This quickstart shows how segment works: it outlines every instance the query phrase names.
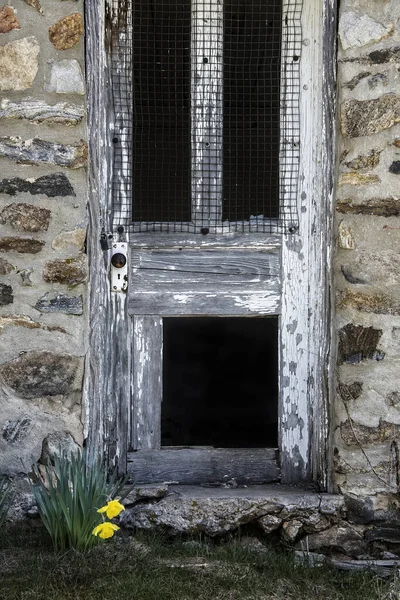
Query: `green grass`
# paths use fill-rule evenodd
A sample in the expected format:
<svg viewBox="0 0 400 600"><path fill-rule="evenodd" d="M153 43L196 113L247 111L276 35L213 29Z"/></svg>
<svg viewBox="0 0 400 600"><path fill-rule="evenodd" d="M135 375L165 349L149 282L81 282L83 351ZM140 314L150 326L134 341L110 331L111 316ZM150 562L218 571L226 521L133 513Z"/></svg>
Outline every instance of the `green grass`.
<svg viewBox="0 0 400 600"><path fill-rule="evenodd" d="M63 553L54 553L49 539L39 522L35 521L5 531L0 541L0 600L242 600L397 600L400 596L391 594L392 584L366 573L354 574L336 571L325 567L312 569L294 566L291 554L271 548L261 553L244 548L238 541L216 544L199 541L189 544L183 540L172 540L151 534L125 538L117 537L83 553L71 550Z"/></svg>

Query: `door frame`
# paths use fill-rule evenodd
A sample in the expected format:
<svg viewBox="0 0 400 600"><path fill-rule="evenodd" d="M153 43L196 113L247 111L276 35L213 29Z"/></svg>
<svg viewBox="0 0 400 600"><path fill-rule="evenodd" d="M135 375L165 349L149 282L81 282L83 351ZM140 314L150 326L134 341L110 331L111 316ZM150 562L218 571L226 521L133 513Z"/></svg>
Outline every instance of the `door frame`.
<svg viewBox="0 0 400 600"><path fill-rule="evenodd" d="M282 233L282 292L280 373L279 444L283 483L315 482L323 490L331 491L331 446L329 438L329 407L333 392L334 378L332 336L332 234L335 164L336 68L336 40L337 0L303 0L300 105L300 136L301 142L298 195L299 233ZM86 70L88 113L89 162L88 179L88 229L87 248L89 263L88 315L90 331L84 383L84 434L90 453L103 456L108 466L125 473L131 426L132 387L132 348L133 324L127 309L127 294L109 291L110 251L104 250L104 234L114 231L115 219L112 208L113 118L110 54L111 35L110 8L117 0L100 0L85 3L86 33ZM128 0L118 0L122 11Z"/></svg>

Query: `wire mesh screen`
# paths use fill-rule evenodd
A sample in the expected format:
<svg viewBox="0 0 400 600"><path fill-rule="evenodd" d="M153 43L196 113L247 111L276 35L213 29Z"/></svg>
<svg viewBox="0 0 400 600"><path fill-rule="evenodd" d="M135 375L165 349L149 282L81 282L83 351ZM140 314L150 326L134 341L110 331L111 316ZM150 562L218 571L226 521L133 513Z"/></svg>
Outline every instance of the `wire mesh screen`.
<svg viewBox="0 0 400 600"><path fill-rule="evenodd" d="M135 231L215 232L234 231L275 232L297 227L297 185L299 154L299 70L301 39L301 0L112 0L112 87L115 115L113 197L114 222Z"/></svg>

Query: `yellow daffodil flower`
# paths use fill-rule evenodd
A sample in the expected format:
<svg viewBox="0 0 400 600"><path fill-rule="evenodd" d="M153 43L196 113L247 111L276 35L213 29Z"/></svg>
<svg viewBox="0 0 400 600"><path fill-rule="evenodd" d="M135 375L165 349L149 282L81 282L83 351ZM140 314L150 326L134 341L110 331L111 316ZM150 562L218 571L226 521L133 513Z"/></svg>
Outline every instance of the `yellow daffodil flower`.
<svg viewBox="0 0 400 600"><path fill-rule="evenodd" d="M119 530L120 528L116 525L112 523L108 522L104 522L99 525L93 529L92 534L96 536L98 536L103 539L105 539L109 538L113 536L115 531Z"/></svg>
<svg viewBox="0 0 400 600"><path fill-rule="evenodd" d="M107 517L107 518L111 519L119 515L121 511L125 510L124 506L117 500L111 500L104 506L96 511L99 513L106 513Z"/></svg>

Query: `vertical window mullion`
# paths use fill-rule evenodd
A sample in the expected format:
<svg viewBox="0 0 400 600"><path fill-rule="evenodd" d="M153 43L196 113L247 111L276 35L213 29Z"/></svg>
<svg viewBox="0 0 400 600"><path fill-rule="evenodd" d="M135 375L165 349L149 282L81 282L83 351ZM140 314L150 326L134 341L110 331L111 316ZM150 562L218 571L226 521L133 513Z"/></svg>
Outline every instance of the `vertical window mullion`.
<svg viewBox="0 0 400 600"><path fill-rule="evenodd" d="M220 225L222 212L222 170L223 148L222 126L223 120L223 0L192 0L191 78L191 129L192 205L192 220L197 228Z"/></svg>

